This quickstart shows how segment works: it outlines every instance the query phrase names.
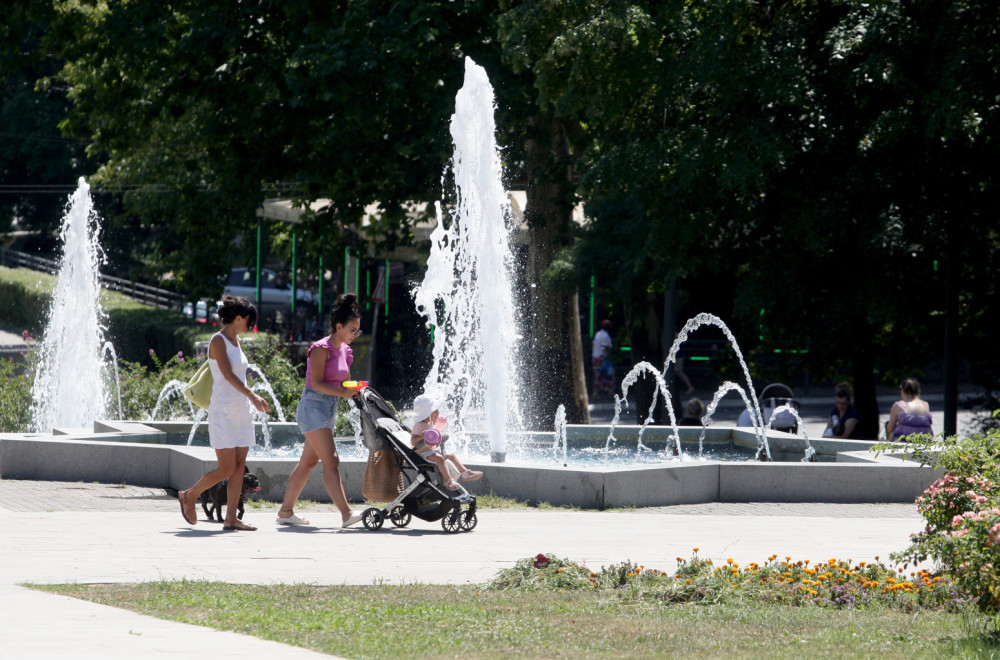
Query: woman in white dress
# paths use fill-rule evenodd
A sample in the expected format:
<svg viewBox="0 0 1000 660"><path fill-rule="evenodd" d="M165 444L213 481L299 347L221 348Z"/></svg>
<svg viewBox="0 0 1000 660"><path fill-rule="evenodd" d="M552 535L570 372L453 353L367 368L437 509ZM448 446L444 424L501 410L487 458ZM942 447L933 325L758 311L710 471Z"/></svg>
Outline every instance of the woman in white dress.
<svg viewBox="0 0 1000 660"><path fill-rule="evenodd" d="M228 531L255 531L256 527L247 524L236 517L242 488L245 463L249 448L256 443L251 406L262 412L269 411L269 403L246 386L247 359L240 346L238 335L251 331L256 324L257 311L247 298L226 295L217 311L223 326L212 338L209 344L208 358L213 380L212 393L209 409L209 438L218 460L217 468L205 474L192 488L178 493L182 515L190 525L197 523L196 503L199 496L204 490L228 478L227 507L223 528Z"/></svg>

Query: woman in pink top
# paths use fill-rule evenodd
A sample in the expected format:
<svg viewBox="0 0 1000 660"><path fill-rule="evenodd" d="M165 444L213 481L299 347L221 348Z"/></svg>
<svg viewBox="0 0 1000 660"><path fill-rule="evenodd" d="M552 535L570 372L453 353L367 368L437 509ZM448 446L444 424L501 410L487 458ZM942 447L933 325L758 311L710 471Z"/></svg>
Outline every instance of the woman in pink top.
<svg viewBox="0 0 1000 660"><path fill-rule="evenodd" d="M294 507L313 467L322 461L324 483L328 493L342 515L342 526L347 527L360 521L362 515L351 510L347 500L339 472L339 458L334 440L337 406L340 397L350 398L356 391L342 387L342 382L350 379L350 368L354 357L349 344L361 334L357 297L353 294L342 294L335 302L330 318L331 333L310 346L307 360L306 385L297 410L297 422L305 438L305 444L298 463L291 473L283 502L277 514L276 523L284 525L307 525L308 521L294 514Z"/></svg>

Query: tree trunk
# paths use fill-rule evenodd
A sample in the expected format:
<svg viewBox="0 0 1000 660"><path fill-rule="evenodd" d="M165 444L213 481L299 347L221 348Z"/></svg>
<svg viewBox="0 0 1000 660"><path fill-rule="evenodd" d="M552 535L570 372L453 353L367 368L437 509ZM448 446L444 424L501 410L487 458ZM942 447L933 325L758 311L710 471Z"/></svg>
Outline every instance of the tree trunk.
<svg viewBox="0 0 1000 660"><path fill-rule="evenodd" d="M543 276L568 238L572 221L572 191L569 168L569 150L564 129L557 120L537 117L530 122L535 136L526 143L529 183L526 216L528 228L526 278L529 313L523 320L530 355L525 374L533 400L522 405L527 428L551 429L557 407L561 404L565 406L567 422L589 424L589 405L584 372L582 339L579 324L579 302L575 288L567 291L545 281Z"/></svg>
<svg viewBox="0 0 1000 660"><path fill-rule="evenodd" d="M660 296L646 295L643 305L637 306L636 325L632 330L632 352L635 365L644 360L653 365L657 370L661 369L664 361L663 330L663 321L659 312L662 311L663 300ZM646 374L638 379L632 389L634 393L636 404L635 412L637 424L643 424L647 418L655 396L658 403L653 410L652 424L662 424L665 418L665 402L658 391L656 382L652 375ZM672 374L666 376L671 379Z"/></svg>
<svg viewBox="0 0 1000 660"><path fill-rule="evenodd" d="M879 411L876 392L874 372L875 364L870 335L862 330L859 334L851 362L854 393L854 401L858 414L859 436L864 439L877 439L879 434Z"/></svg>
<svg viewBox="0 0 1000 660"><path fill-rule="evenodd" d="M944 391L943 433L946 438L957 434L958 381L957 338L958 318L958 292L959 288L957 274L959 270L956 245L957 240L953 234L957 231L952 221L946 228L947 247L945 269L945 315L944 360L945 364Z"/></svg>

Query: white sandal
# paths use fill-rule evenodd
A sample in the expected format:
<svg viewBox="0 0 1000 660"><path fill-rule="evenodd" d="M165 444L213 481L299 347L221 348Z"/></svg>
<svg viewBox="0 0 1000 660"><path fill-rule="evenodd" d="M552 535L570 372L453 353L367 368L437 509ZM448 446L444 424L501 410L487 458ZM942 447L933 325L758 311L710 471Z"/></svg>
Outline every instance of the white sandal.
<svg viewBox="0 0 1000 660"><path fill-rule="evenodd" d="M283 525L293 526L304 525L308 525L309 521L305 519L300 517L293 513L292 515L286 518L279 517L280 515L276 517L276 523Z"/></svg>
<svg viewBox="0 0 1000 660"><path fill-rule="evenodd" d="M363 517L363 512L352 511L350 517L342 522L342 528L347 528L357 523L362 521Z"/></svg>

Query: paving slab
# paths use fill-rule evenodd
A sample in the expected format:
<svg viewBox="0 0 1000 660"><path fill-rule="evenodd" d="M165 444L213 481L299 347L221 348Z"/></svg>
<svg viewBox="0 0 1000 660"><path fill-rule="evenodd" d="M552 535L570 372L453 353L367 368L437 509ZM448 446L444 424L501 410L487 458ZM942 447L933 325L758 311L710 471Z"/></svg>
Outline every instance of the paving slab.
<svg viewBox="0 0 1000 660"><path fill-rule="evenodd" d="M481 509L475 531L448 535L439 524L415 520L405 529L387 526L375 533L359 528L341 530L339 515L327 504L298 511L313 524L292 529L274 524L274 509L248 508L244 520L260 527L256 532L223 532L220 524L200 520L193 528L182 520L176 499L163 490L101 484L35 482L0 480L0 523L5 531L0 547L0 626L9 630L0 635L0 657L80 657L79 649L105 649L90 657L190 657L179 649L196 647L204 657L230 658L255 653L271 658L302 657L305 651L229 633L156 620L110 608L24 589L17 584L133 582L180 578L260 584L459 584L483 582L521 558L549 551L597 567L627 560L668 571L676 567L676 557L690 557L693 548L714 561L762 562L772 554L816 561L831 558L872 561L904 548L910 535L924 526L913 505L861 505L718 503L620 511L520 510ZM52 615L76 623L52 636Z"/></svg>

